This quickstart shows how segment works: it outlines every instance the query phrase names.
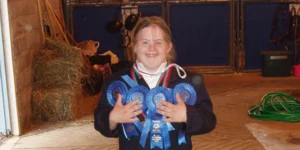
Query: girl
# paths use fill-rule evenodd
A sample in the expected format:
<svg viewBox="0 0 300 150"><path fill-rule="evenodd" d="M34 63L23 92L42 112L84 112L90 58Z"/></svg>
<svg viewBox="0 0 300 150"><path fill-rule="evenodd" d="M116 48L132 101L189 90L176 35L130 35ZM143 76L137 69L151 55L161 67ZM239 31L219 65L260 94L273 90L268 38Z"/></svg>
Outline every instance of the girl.
<svg viewBox="0 0 300 150"><path fill-rule="evenodd" d="M179 83L188 83L195 89L197 97L194 105L187 105L177 93L176 96L177 104L165 101L160 101L160 105L157 105L157 113L167 117L162 120L171 124L174 130L169 131L170 150L192 150L192 145L191 136L207 133L213 130L216 124L216 118L213 109L212 103L206 89L203 76L189 72L185 72L182 68L175 64L173 64L175 52L172 43L170 30L162 18L154 16L150 17L144 17L139 20L132 32L133 50L133 56L134 63L132 68L124 69L106 78L103 85L102 92L98 105L94 112L95 122L94 121L95 128L103 135L107 137L119 137L119 150L146 150L151 149L151 144L148 133L147 141L143 147L140 143L140 136L131 136L129 141L122 131L121 123L133 123L140 120L142 123L145 119L145 116L141 109L143 106L136 100L124 105L121 102L122 96L119 94L114 106L110 105L107 99L106 91L108 87L113 81L122 80L122 75L127 75L137 83L151 89L160 86L172 89ZM184 132L186 142L180 143L178 139L181 130ZM160 148L156 147L152 148L155 150ZM181 68L182 72L179 71Z"/></svg>

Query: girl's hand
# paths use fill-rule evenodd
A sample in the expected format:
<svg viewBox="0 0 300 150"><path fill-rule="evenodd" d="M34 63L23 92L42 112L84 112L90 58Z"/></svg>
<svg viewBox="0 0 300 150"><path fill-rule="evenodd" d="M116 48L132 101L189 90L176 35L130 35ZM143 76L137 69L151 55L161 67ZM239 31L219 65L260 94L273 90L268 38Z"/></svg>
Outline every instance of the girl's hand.
<svg viewBox="0 0 300 150"><path fill-rule="evenodd" d="M160 103L161 104L157 105L158 110L157 108L158 113L167 117L167 118L163 120L166 122L186 122L187 120L186 110L186 106L182 99L181 98L177 92L176 97L178 103L177 104L173 104L165 101L160 101Z"/></svg>
<svg viewBox="0 0 300 150"><path fill-rule="evenodd" d="M136 116L142 113L141 107L142 109L142 104L138 104L138 100L135 100L125 105L123 105L121 101L122 101L122 96L119 94L115 105L112 111L110 112L109 119L111 122L112 123L130 123L138 121L138 118L134 116Z"/></svg>

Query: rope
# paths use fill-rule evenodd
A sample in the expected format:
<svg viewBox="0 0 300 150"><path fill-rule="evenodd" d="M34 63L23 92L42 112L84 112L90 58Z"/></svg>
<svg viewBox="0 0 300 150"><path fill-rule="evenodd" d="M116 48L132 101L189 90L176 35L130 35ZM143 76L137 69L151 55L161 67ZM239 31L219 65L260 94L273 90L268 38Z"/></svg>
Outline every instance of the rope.
<svg viewBox="0 0 300 150"><path fill-rule="evenodd" d="M288 94L279 92L272 92L263 96L261 100L260 105L255 105L250 107L248 111L249 116L256 119L263 120L283 121L284 122L296 122L300 121L300 102L296 101L294 97Z"/></svg>

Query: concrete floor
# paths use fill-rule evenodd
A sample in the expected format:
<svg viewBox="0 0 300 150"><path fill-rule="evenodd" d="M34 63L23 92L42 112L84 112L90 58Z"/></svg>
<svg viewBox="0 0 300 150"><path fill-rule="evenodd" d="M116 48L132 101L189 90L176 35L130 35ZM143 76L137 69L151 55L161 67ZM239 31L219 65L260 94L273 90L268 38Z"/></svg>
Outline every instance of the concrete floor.
<svg viewBox="0 0 300 150"><path fill-rule="evenodd" d="M295 77L267 78L262 77L258 74L251 73L251 74L212 75L206 75L205 79L208 90L214 105L214 110L217 116L217 127L211 133L192 137L194 150L264 150L300 150L300 123L290 123L271 121L266 121L258 120L248 117L247 112L250 106L259 104L261 98L266 94L274 91L292 94L295 98L300 98L300 78ZM39 124L33 125L31 130L25 135L18 137L11 137L2 139L0 147L1 150L54 150L75 150L79 149L100 150L116 150L118 146L116 139L105 138L93 129L93 116L89 115L81 119L70 122Z"/></svg>

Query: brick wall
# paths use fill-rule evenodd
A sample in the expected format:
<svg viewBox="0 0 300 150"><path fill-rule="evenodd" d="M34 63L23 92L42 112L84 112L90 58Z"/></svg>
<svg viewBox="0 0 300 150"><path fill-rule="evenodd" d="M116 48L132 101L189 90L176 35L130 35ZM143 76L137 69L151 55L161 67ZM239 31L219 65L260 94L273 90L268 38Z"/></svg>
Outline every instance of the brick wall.
<svg viewBox="0 0 300 150"><path fill-rule="evenodd" d="M32 79L32 67L33 53L36 51L41 49L43 45L42 31L41 29L38 5L38 0L8 0L10 26L12 49L12 53L13 57L15 78L16 90L16 95L19 114L21 133L22 134L28 129L31 123L31 107ZM60 18L62 17L61 10L61 0L49 0L49 1L55 12ZM42 13L42 18L50 22L44 2L44 0L40 0L41 4ZM55 29L58 27L53 25Z"/></svg>

